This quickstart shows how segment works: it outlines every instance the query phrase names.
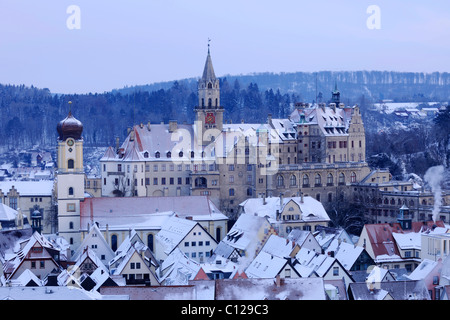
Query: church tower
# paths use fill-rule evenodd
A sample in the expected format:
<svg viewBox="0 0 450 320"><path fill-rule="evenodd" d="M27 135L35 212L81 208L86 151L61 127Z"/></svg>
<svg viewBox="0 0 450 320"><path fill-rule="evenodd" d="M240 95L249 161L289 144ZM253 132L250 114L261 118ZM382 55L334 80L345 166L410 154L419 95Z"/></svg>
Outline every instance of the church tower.
<svg viewBox="0 0 450 320"><path fill-rule="evenodd" d="M83 128L82 123L73 116L70 109L67 117L58 123L57 128L58 135L57 158L57 190L58 212L58 234L66 239L71 246L71 250L75 250L81 243L80 234L80 201L84 200L84 177L85 179L83 164L83 140L81 135Z"/></svg>
<svg viewBox="0 0 450 320"><path fill-rule="evenodd" d="M219 135L223 128L223 108L220 104L220 94L219 79L216 78L210 53L209 44L208 45L208 52L202 77L198 83L198 106L195 107L195 119L197 139L202 139L198 140L202 146L208 145L212 141Z"/></svg>

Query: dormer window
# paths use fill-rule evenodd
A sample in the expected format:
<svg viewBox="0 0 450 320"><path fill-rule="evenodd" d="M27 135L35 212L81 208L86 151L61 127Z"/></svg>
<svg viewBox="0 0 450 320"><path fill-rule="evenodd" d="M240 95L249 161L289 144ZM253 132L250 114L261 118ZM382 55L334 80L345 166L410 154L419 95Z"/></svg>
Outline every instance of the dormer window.
<svg viewBox="0 0 450 320"><path fill-rule="evenodd" d="M160 152L159 151L155 153L155 158L160 158Z"/></svg>
<svg viewBox="0 0 450 320"><path fill-rule="evenodd" d="M147 152L148 151L144 152L144 158L148 158L149 157L149 153Z"/></svg>
<svg viewBox="0 0 450 320"><path fill-rule="evenodd" d="M183 156L183 151L180 151L179 153L179 157L182 158Z"/></svg>
<svg viewBox="0 0 450 320"><path fill-rule="evenodd" d="M169 152L171 151L167 152L166 156L167 158L171 158L171 152Z"/></svg>

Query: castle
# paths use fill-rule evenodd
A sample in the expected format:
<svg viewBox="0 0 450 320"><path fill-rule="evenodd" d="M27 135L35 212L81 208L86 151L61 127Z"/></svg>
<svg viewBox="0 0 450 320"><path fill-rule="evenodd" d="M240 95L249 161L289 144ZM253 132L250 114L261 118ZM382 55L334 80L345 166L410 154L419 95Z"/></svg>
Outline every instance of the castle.
<svg viewBox="0 0 450 320"><path fill-rule="evenodd" d="M215 74L209 48L202 76L198 83L198 105L194 107L195 119L194 124L180 124L175 121L160 124L142 123L131 128L124 142L108 149L101 159L101 174L102 196L135 196L140 197L163 196L207 195L230 218L236 218L239 204L248 198L255 197L288 196L309 195L320 201L336 201L345 197L345 184L360 181L371 172L365 160L365 134L359 106L347 107L340 101L340 94L337 88L333 91L331 103L315 105L297 104L288 119L274 119L269 114L266 123L226 123L223 118L224 108L220 102L219 80Z"/></svg>

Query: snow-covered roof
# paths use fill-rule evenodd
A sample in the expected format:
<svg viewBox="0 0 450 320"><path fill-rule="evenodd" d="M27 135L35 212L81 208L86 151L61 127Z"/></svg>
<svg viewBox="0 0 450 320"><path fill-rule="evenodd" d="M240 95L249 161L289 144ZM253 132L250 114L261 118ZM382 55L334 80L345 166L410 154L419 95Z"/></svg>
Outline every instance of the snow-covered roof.
<svg viewBox="0 0 450 320"><path fill-rule="evenodd" d="M164 283L164 285L188 285L189 280L193 280L198 273L201 267L201 265L195 261L188 258L180 249L176 248L167 257L156 271L156 275L160 283Z"/></svg>
<svg viewBox="0 0 450 320"><path fill-rule="evenodd" d="M287 258L291 256L296 246L295 242L279 236L272 233L268 239L261 250L271 255L274 255L283 258Z"/></svg>
<svg viewBox="0 0 450 320"><path fill-rule="evenodd" d="M0 203L0 221L8 221L15 220L17 215L18 215L18 212L10 207L2 203Z"/></svg>
<svg viewBox="0 0 450 320"><path fill-rule="evenodd" d="M63 286L41 287L33 287L14 286L10 287L0 287L0 300L102 300L102 295L95 291L90 292L85 290L73 287Z"/></svg>
<svg viewBox="0 0 450 320"><path fill-rule="evenodd" d="M287 261L286 259L275 255L273 255L264 251L260 251L253 261L245 270L246 275L250 278L274 278L282 269L286 265Z"/></svg>
<svg viewBox="0 0 450 320"><path fill-rule="evenodd" d="M246 214L255 215L262 217L267 217L271 223L275 223L277 220L277 210L281 213L287 204L292 201L298 205L302 213L300 221L314 221L318 220L323 221L329 221L330 219L326 211L321 203L312 197L308 196L304 196L302 202L302 197L283 197L251 198L244 201L240 204Z"/></svg>
<svg viewBox="0 0 450 320"><path fill-rule="evenodd" d="M341 264L346 270L350 270L364 249L364 248L360 246L356 246L352 244L344 243L346 242L341 242L338 247L336 254L335 252L335 257ZM334 242L338 242L337 238Z"/></svg>
<svg viewBox="0 0 450 320"><path fill-rule="evenodd" d="M412 280L422 280L432 272L440 263L439 261L434 261L427 259L423 259L421 263L416 267L412 273L406 277Z"/></svg>
<svg viewBox="0 0 450 320"><path fill-rule="evenodd" d="M257 278L236 280L224 279L220 281L216 281L216 299L219 300L280 300L325 300L326 296L323 278L311 278L281 279L278 286L275 279L261 279Z"/></svg>
<svg viewBox="0 0 450 320"><path fill-rule="evenodd" d="M169 254L175 247L177 247L182 240L186 237L197 224L195 221L181 218L173 216L168 219L156 236L156 240L160 242L163 245L165 254Z"/></svg>
<svg viewBox="0 0 450 320"><path fill-rule="evenodd" d="M392 233L392 235L396 242L398 247L402 250L418 249L419 251L421 248L421 234L419 233L413 232L410 232L406 233Z"/></svg>
<svg viewBox="0 0 450 320"><path fill-rule="evenodd" d="M81 230L88 230L88 225L92 225L92 221L99 223L100 230L104 231L107 224L110 230L123 230L134 229L138 230L142 228L159 230L168 218L176 213L180 217L184 217L191 216L194 221L209 221L228 220L228 218L218 210L216 206L205 196L181 196L177 197L100 197L88 198L80 203L80 211L81 217L80 226Z"/></svg>

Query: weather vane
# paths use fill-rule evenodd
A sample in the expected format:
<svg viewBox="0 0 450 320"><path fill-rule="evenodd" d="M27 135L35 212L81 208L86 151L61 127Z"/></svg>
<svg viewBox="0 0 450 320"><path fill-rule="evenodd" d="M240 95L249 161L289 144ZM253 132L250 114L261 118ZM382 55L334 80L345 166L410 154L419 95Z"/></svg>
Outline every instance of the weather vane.
<svg viewBox="0 0 450 320"><path fill-rule="evenodd" d="M210 43L211 39L209 37L208 39L208 55L210 52Z"/></svg>

